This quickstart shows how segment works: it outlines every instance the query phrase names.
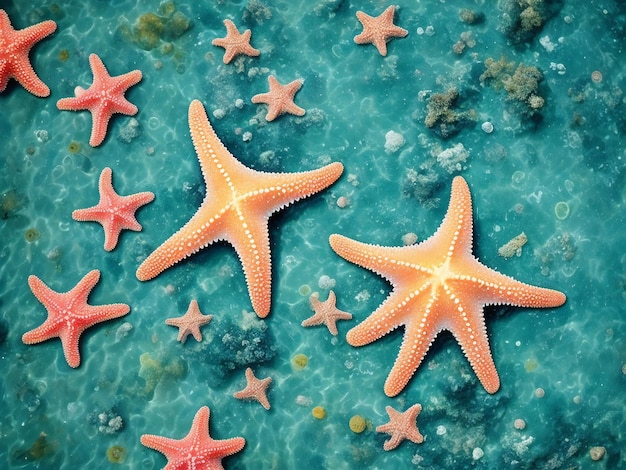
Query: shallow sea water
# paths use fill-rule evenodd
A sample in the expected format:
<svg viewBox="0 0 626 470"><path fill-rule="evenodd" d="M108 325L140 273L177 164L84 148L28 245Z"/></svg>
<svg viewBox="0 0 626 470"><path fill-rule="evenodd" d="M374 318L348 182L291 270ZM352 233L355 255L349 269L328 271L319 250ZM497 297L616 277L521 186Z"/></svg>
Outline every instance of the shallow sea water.
<svg viewBox="0 0 626 470"><path fill-rule="evenodd" d="M534 37L515 45L502 30L505 2L399 1L394 23L410 31L408 37L388 42L388 55L382 58L372 45L356 45L352 38L362 30L355 11L378 15L389 3L378 1L261 1L174 2L176 18L189 20L190 28L160 40L151 51L138 46L128 35L146 12L168 17L159 1L61 2L33 6L34 2L0 0L17 30L50 18L59 29L30 52L34 68L53 93L47 99L35 98L13 81L0 97L0 261L0 465L4 468L117 468L105 454L114 445L127 449L121 468L154 469L166 465L164 456L139 444L144 432L182 439L199 407L209 405L211 435L218 440L241 435L248 441L243 451L223 461L230 469L352 468L626 468L624 384L626 380L625 315L625 168L626 8L622 1L552 1L552 15ZM346 332L369 316L392 289L383 279L336 256L327 243L331 232L372 243L398 246L407 232L423 241L436 230L446 211L452 177L460 174L469 182L473 198L475 255L487 265L527 283L563 290L569 300L558 309L486 308L486 319L493 355L503 384L495 395L486 394L450 333L440 334L411 382L397 398L386 398L382 388L402 341L401 329L366 347L354 348L345 342ZM346 171L335 185L274 215L270 221L273 273L272 312L260 321L252 312L239 260L228 244L213 245L147 283L135 278L138 263L191 217L204 197L205 187L188 131L187 110L191 99L202 100L218 135L237 158L257 170L298 172L340 160ZM89 329L81 338L81 367L69 369L57 339L33 346L23 345L21 335L44 322L47 313L28 288L27 277L34 273L54 290L67 292L91 269L102 270L101 280L90 296L90 304L128 303L131 314ZM140 109L135 117L113 117L104 144L90 148L91 114L56 110L56 101L92 83L88 54L98 53L113 76L140 68L144 79L126 94ZM72 221L72 210L96 205L98 176L106 165L113 169L113 185L120 195L152 190L157 199L137 212L143 232L124 231L114 252L104 252L102 226ZM544 75L537 92L546 102L531 118L508 100L506 91L480 82L488 57L537 67ZM308 111L303 118L286 115L266 124L264 106L250 103L251 96L267 91L269 73L283 83L304 79L295 101ZM388 436L373 429L388 421L385 405L404 410L416 402L424 406L417 423L426 441L419 445L406 441L389 453L381 447ZM455 109L469 119L446 138L424 124L430 98L453 87L460 91ZM340 322L336 339L325 327L303 328L299 323L312 314L308 298L316 290L324 301L332 287L339 309L353 313L353 320ZM213 38L225 36L224 18L252 31L252 43L262 55L222 64L223 49L210 45ZM191 299L197 299L202 313L214 315L199 344L190 337L182 346L164 319L184 314ZM243 386L246 363L261 377L271 376L270 410L231 398ZM497 249L522 232L529 238L520 255L504 259ZM438 160L436 155L461 144L467 152L465 161ZM484 14L483 22L471 25L459 20L462 7ZM353 415L363 415L369 426L359 435L347 426ZM402 135L405 143L397 149L384 149L389 130ZM607 448L603 459L593 463L588 452L596 445ZM309 357L305 369L296 370L291 361L297 353ZM123 428L100 426L100 417L122 419ZM462 55L451 50L463 33L470 31ZM311 416L315 405L326 409L323 421ZM485 120L494 124L492 134L480 129ZM525 430L514 429L515 419L525 420ZM39 232L35 241L26 239L30 228ZM601 82L591 80L594 70L603 73Z"/></svg>

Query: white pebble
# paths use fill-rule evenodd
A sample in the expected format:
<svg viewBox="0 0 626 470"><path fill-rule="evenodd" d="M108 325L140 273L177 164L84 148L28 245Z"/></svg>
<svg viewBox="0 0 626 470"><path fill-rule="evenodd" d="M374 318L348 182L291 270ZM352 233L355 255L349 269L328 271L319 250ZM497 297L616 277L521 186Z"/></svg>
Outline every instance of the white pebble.
<svg viewBox="0 0 626 470"><path fill-rule="evenodd" d="M405 143L404 137L400 134L390 129L385 135L385 139L386 139L384 147L386 153L394 153L398 151Z"/></svg>
<svg viewBox="0 0 626 470"><path fill-rule="evenodd" d="M484 456L484 452L481 448L477 447L475 448L474 448L472 452L472 456L474 460L478 460L482 458Z"/></svg>
<svg viewBox="0 0 626 470"><path fill-rule="evenodd" d="M218 108L213 111L213 116L217 119L222 119L226 114L225 110Z"/></svg>
<svg viewBox="0 0 626 470"><path fill-rule="evenodd" d="M482 123L481 128L484 132L489 134L493 132L494 128L493 124L491 122L487 121L486 121Z"/></svg>

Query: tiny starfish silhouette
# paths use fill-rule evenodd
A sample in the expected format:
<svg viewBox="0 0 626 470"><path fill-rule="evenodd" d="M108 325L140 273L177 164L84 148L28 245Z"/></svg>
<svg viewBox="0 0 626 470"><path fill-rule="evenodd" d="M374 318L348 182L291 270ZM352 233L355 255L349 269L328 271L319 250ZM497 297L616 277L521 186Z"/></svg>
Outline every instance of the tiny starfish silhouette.
<svg viewBox="0 0 626 470"><path fill-rule="evenodd" d="M282 85L277 81L275 77L270 75L268 79L270 91L266 93L254 95L251 100L254 104L265 103L268 105L268 112L266 116L266 121L273 121L277 117L285 113L289 113L298 116L303 116L306 110L296 105L293 100L297 91L301 88L303 81L299 79L293 81L286 85Z"/></svg>
<svg viewBox="0 0 626 470"><path fill-rule="evenodd" d="M0 92L4 92L10 78L14 78L30 93L39 97L46 97L50 95L50 89L37 75L31 66L28 54L34 45L51 34L56 30L56 23L51 20L44 21L21 30L14 29L6 12L0 8Z"/></svg>
<svg viewBox="0 0 626 470"><path fill-rule="evenodd" d="M323 302L319 301L319 293L315 293L309 297L312 309L315 311L315 314L302 322L301 325L305 327L320 325L325 324L332 335L338 335L338 330L336 324L336 320L348 320L352 319L352 315L350 313L342 311L336 308L336 298L335 294L331 289L327 300Z"/></svg>
<svg viewBox="0 0 626 470"><path fill-rule="evenodd" d="M98 323L124 316L131 310L127 304L114 304L94 306L87 304L87 299L91 291L99 281L100 275L100 270L92 270L82 278L73 289L65 293L60 293L51 289L36 276L32 275L28 277L28 284L36 298L44 305L48 312L48 316L44 323L38 327L25 333L22 338L24 344L33 344L42 342L55 337L60 338L67 363L72 368L78 367L80 363L79 340L83 331Z"/></svg>
<svg viewBox="0 0 626 470"><path fill-rule="evenodd" d="M384 451L394 450L405 438L415 443L422 443L424 439L416 425L416 420L422 408L420 404L415 404L404 412L400 412L389 406L385 407L391 421L375 428L377 432L388 433L391 437L384 444Z"/></svg>
<svg viewBox="0 0 626 470"><path fill-rule="evenodd" d="M225 48L225 53L223 59L224 64L230 63L234 57L241 54L253 57L259 56L261 52L250 45L251 32L249 29L240 34L234 23L230 20L227 19L223 22L227 29L227 35L223 38L217 38L212 41L213 45Z"/></svg>
<svg viewBox="0 0 626 470"><path fill-rule="evenodd" d="M408 35L408 31L393 24L395 10L394 6L389 6L382 14L377 17L373 17L361 11L357 11L356 16L363 26L363 32L354 37L354 42L358 44L366 44L370 43L374 45L382 56L386 56L387 52L387 42L394 37L404 37Z"/></svg>
<svg viewBox="0 0 626 470"><path fill-rule="evenodd" d="M100 57L95 54L90 54L89 60L94 78L92 85L86 90L79 86L75 88L75 97L61 98L57 103L57 108L61 110L68 110L72 111L89 110L93 119L91 136L89 142L92 147L100 145L106 136L108 123L113 114L119 113L132 116L138 112L138 108L126 99L124 95L127 90L142 79L142 73L137 69L119 76L110 76Z"/></svg>
<svg viewBox="0 0 626 470"><path fill-rule="evenodd" d="M199 308L198 302L195 299L190 302L187 312L183 316L175 318L169 318L164 322L168 325L178 327L179 331L177 341L185 343L186 339L189 334L192 334L196 341L201 342L202 340L202 335L200 331L200 326L207 324L211 321L213 315L203 315Z"/></svg>
<svg viewBox="0 0 626 470"><path fill-rule="evenodd" d="M143 445L162 453L166 456L168 463L163 470L194 469L223 470L222 459L242 450L246 442L243 437L236 437L223 440L214 440L209 433L209 425L210 409L206 406L202 406L195 415L190 432L182 439L175 439L149 434L142 435L140 440Z"/></svg>
<svg viewBox="0 0 626 470"><path fill-rule="evenodd" d="M251 368L249 366L245 372L247 383L246 387L240 391L236 392L233 396L238 399L255 400L259 402L266 410L270 410L270 404L267 398L267 390L273 379L269 377L262 379L258 379L254 374Z"/></svg>
<svg viewBox="0 0 626 470"><path fill-rule="evenodd" d="M135 212L142 206L152 201L155 195L151 192L144 192L123 196L118 195L112 187L112 169L107 167L101 172L99 183L100 200L98 205L88 208L75 210L72 214L73 219L77 221L91 221L100 223L104 229L105 236L104 249L109 252L116 247L122 229L129 229L135 231L141 231L142 227L135 218Z"/></svg>

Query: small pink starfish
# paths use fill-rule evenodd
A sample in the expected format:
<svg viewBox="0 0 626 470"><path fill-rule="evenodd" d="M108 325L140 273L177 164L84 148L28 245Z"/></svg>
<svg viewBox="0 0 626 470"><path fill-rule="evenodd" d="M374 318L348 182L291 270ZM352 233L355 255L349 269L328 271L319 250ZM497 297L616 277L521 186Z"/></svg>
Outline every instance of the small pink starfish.
<svg viewBox="0 0 626 470"><path fill-rule="evenodd" d="M141 231L142 227L138 222L134 215L138 208L152 201L155 195L151 192L144 192L123 196L118 195L112 187L112 169L107 167L101 172L99 183L100 200L98 205L88 208L75 210L72 214L73 219L77 221L91 221L100 223L104 227L105 236L104 249L109 252L116 247L120 233L124 229L129 229L135 231Z"/></svg>
<svg viewBox="0 0 626 470"><path fill-rule="evenodd" d="M239 399L256 400L267 410L271 408L266 393L268 388L272 381L271 377L260 379L256 378L251 368L249 366L245 372L247 383L246 387L242 390L234 393L234 397Z"/></svg>
<svg viewBox="0 0 626 470"><path fill-rule="evenodd" d="M195 415L189 434L182 439L174 439L155 435L145 434L141 436L140 441L144 446L158 451L165 455L168 461L163 470L201 469L212 470L223 470L222 459L242 450L246 442L243 437L236 437L223 440L214 440L209 433L209 425L210 409L206 406L202 406Z"/></svg>
<svg viewBox="0 0 626 470"><path fill-rule="evenodd" d="M89 144L93 147L100 145L103 141L106 135L108 123L113 114L118 113L128 115L135 115L139 109L127 100L124 95L127 90L142 79L141 71L135 70L119 76L110 76L101 59L95 54L90 54L89 60L94 78L92 85L86 90L79 86L75 88L75 97L63 98L57 102L58 109L71 111L88 110L92 113L93 124Z"/></svg>
<svg viewBox="0 0 626 470"><path fill-rule="evenodd" d="M320 325L325 324L332 335L338 335L338 330L336 324L336 320L348 320L352 319L352 315L350 313L342 311L336 308L336 297L332 289L329 293L328 299L324 302L320 302L318 298L320 296L317 292L310 296L310 302L315 314L302 322L301 325L305 327Z"/></svg>
<svg viewBox="0 0 626 470"><path fill-rule="evenodd" d="M248 56L255 57L260 55L260 51L254 48L250 44L251 32L249 29L240 34L234 23L230 20L227 19L223 21L227 29L227 35L223 38L217 38L212 41L212 44L219 47L222 47L226 50L222 61L226 64L230 63L232 59L238 55L243 54Z"/></svg>
<svg viewBox="0 0 626 470"><path fill-rule="evenodd" d="M422 408L420 404L415 404L404 412L400 412L389 406L385 407L390 419L388 423L381 425L376 428L376 432L387 433L392 436L383 445L385 452L396 448L405 438L415 443L422 443L424 439L416 425L416 420Z"/></svg>
<svg viewBox="0 0 626 470"><path fill-rule="evenodd" d="M356 16L363 26L363 32L354 37L354 42L358 44L366 44L370 43L374 45L382 56L386 56L387 52L387 42L394 37L404 37L408 35L408 31L393 24L395 10L395 6L389 6L380 16L373 17L361 11L357 11Z"/></svg>
<svg viewBox="0 0 626 470"><path fill-rule="evenodd" d="M305 110L294 103L294 99L296 92L302 87L303 80L295 80L286 85L282 85L277 81L275 77L270 75L268 78L270 91L266 93L254 95L251 99L252 103L266 103L268 106L268 112L266 116L266 121L272 121L277 117L285 113L289 113L298 116L304 116Z"/></svg>
<svg viewBox="0 0 626 470"><path fill-rule="evenodd" d="M35 44L51 34L56 30L56 23L51 20L44 21L21 30L14 29L6 12L0 8L0 93L5 90L10 78L14 78L29 92L38 97L46 97L50 95L50 89L36 74L31 65L28 56L31 49Z"/></svg>
<svg viewBox="0 0 626 470"><path fill-rule="evenodd" d="M164 320L167 325L178 327L179 331L177 341L184 343L188 335L191 334L198 342L202 342L202 335L200 331L200 326L204 325L210 322L212 318L212 315L203 315L199 308L198 302L195 299L191 301L187 311L184 315L176 318L171 318Z"/></svg>
<svg viewBox="0 0 626 470"><path fill-rule="evenodd" d="M28 279L28 283L34 295L44 306L48 312L48 316L45 322L38 327L25 333L22 338L24 344L33 344L42 342L58 336L62 342L64 354L68 365L74 369L80 365L79 339L81 334L88 328L98 323L124 316L131 310L127 304L114 304L94 306L87 304L87 299L91 291L100 279L100 270L92 270L71 290L65 293L60 293L52 290L36 276L32 275Z"/></svg>

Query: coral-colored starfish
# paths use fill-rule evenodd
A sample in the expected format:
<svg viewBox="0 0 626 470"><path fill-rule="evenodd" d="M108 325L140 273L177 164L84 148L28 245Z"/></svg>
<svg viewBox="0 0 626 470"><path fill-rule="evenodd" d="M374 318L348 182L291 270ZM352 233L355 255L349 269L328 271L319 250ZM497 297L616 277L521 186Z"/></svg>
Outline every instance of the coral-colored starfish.
<svg viewBox="0 0 626 470"><path fill-rule="evenodd" d="M246 387L240 391L233 394L235 398L247 400L257 400L267 411L271 408L266 394L268 388L272 381L271 377L260 379L257 378L250 367L248 367L245 372L247 383Z"/></svg>
<svg viewBox="0 0 626 470"><path fill-rule="evenodd" d="M196 341L201 342L202 340L202 335L200 331L200 327L210 322L212 318L212 315L203 315L199 308L198 302L195 299L191 301L187 311L184 315L179 317L166 319L165 322L168 325L178 327L179 331L177 341L184 343L188 335L192 334Z"/></svg>
<svg viewBox="0 0 626 470"><path fill-rule="evenodd" d="M83 331L96 324L126 315L131 310L127 304L114 304L94 306L87 304L87 299L91 291L100 279L100 271L92 270L71 290L65 293L60 293L52 290L37 277L33 275L29 276L28 283L33 293L48 311L48 316L44 323L38 327L25 333L22 338L24 344L33 344L42 342L55 337L59 337L62 343L64 354L68 365L74 369L80 365L79 338Z"/></svg>
<svg viewBox="0 0 626 470"><path fill-rule="evenodd" d="M98 205L88 208L75 210L72 214L73 219L79 221L91 221L100 223L103 227L105 235L104 249L109 252L116 247L120 233L124 229L136 231L141 231L142 227L135 218L135 212L142 206L152 201L155 195L151 192L144 192L123 196L118 195L112 187L112 169L107 167L101 172L99 183L100 200Z"/></svg>
<svg viewBox="0 0 626 470"><path fill-rule="evenodd" d="M495 393L501 384L491 354L485 324L483 307L487 305L510 305L536 308L561 306L567 299L562 292L528 285L497 272L480 263L472 254L472 207L469 187L460 175L453 180L451 198L447 213L440 227L432 237L415 245L400 247L377 246L358 242L339 235L331 235L330 244L334 251L347 260L380 274L391 282L393 290L381 306L364 321L347 332L347 342L354 346L366 345L386 335L400 326L405 326L404 338L397 358L384 386L385 394L393 397L402 391L423 360L430 346L440 331L449 329L460 344L474 371L488 393Z"/></svg>
<svg viewBox="0 0 626 470"><path fill-rule="evenodd" d="M285 113L289 113L298 116L303 116L306 111L302 108L296 105L293 100L297 92L303 84L303 80L295 80L286 85L282 85L277 81L275 77L270 75L268 79L270 91L266 93L254 95L251 100L254 104L265 103L268 105L268 112L266 116L266 121L273 121L277 117Z"/></svg>
<svg viewBox="0 0 626 470"><path fill-rule="evenodd" d="M261 52L250 45L251 33L249 29L240 34L235 25L231 20L225 19L224 24L227 29L227 35L223 38L217 38L212 41L212 44L219 47L222 47L226 50L222 61L226 64L230 63L234 57L241 54L253 57L259 56Z"/></svg>
<svg viewBox="0 0 626 470"><path fill-rule="evenodd" d="M383 13L376 17L373 17L361 11L357 11L356 16L363 26L363 32L354 37L354 42L358 44L373 44L382 56L386 56L387 52L387 42L391 39L397 37L404 37L408 35L408 31L393 24L395 10L395 6L389 6Z"/></svg>
<svg viewBox="0 0 626 470"><path fill-rule="evenodd" d="M209 425L210 409L206 406L202 406L195 415L190 432L182 439L175 439L149 434L142 435L140 440L143 445L164 454L169 461L163 470L180 470L184 469L211 470L223 470L222 459L242 450L246 442L243 437L236 437L223 440L214 440L209 433Z"/></svg>
<svg viewBox="0 0 626 470"><path fill-rule="evenodd" d="M57 102L58 109L74 111L89 110L92 115L92 130L89 143L93 148L100 145L106 136L108 123L112 115L118 113L126 115L135 115L139 109L125 98L125 92L132 86L138 83L142 78L142 73L137 69L119 76L110 76L100 57L95 54L90 54L89 59L90 65L94 78L92 85L86 90L81 87L75 87L75 97L63 98Z"/></svg>
<svg viewBox="0 0 626 470"><path fill-rule="evenodd" d="M390 439L386 440L383 446L385 451L395 449L405 438L415 443L422 443L424 439L416 424L416 420L422 408L420 404L415 404L404 412L400 412L389 406L385 407L391 421L375 428L377 432L390 434Z"/></svg>
<svg viewBox="0 0 626 470"><path fill-rule="evenodd" d="M310 302L312 308L316 313L302 322L301 325L305 327L320 325L325 324L332 335L338 335L338 330L336 324L337 320L348 320L352 318L352 314L340 310L336 308L336 298L335 294L331 289L327 300L323 302L319 301L319 295L317 292L310 296Z"/></svg>
<svg viewBox="0 0 626 470"><path fill-rule="evenodd" d="M56 23L51 20L44 21L21 30L14 29L6 12L0 8L0 92L4 92L10 78L14 78L28 91L37 97L46 97L50 95L50 89L37 75L31 65L28 55L33 45L52 34L56 29Z"/></svg>
<svg viewBox="0 0 626 470"><path fill-rule="evenodd" d="M242 263L253 308L259 317L265 317L269 314L271 302L271 262L268 229L268 221L271 214L294 202L323 190L337 180L343 171L341 163L333 163L316 170L297 173L269 173L257 171L245 166L236 159L221 142L211 126L203 105L195 99L189 107L189 123L192 138L207 188L206 196L196 214L177 232L152 253L137 269L137 279L144 281L154 278L166 269L218 240L225 240L233 245Z"/></svg>

